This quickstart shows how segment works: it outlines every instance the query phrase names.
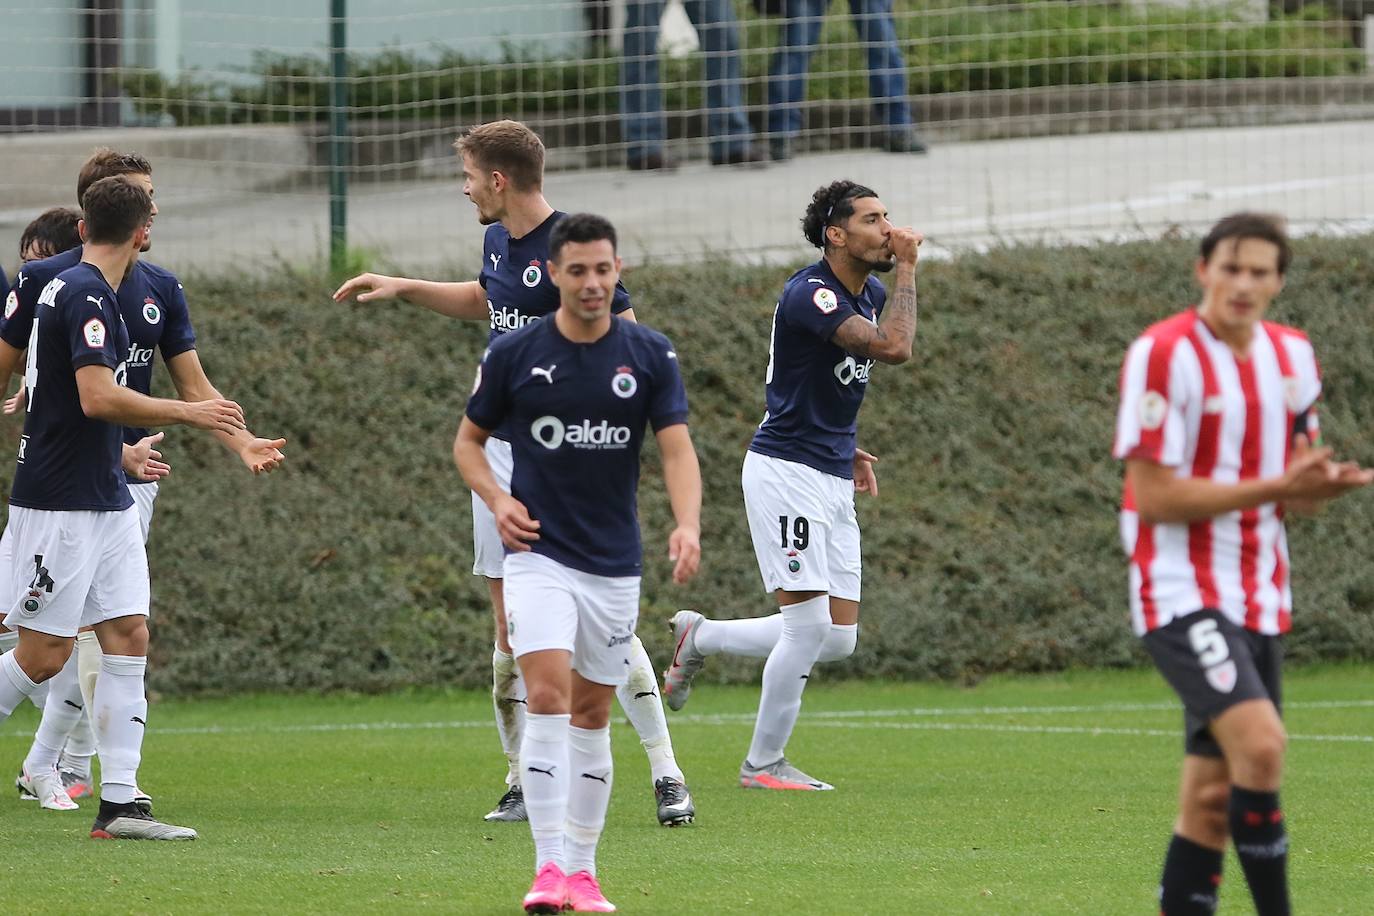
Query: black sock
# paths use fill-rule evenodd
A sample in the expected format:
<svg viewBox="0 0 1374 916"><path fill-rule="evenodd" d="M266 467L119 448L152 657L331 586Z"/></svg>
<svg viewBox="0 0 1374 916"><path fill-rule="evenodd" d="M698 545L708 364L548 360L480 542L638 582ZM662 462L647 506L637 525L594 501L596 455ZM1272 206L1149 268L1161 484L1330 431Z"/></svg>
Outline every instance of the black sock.
<svg viewBox="0 0 1374 916"><path fill-rule="evenodd" d="M1218 888L1221 880L1223 853L1200 845L1178 835L1173 835L1166 856L1160 891L1161 916L1210 916L1216 912Z"/></svg>
<svg viewBox="0 0 1374 916"><path fill-rule="evenodd" d="M1287 862L1288 840L1277 793L1248 790L1234 785L1231 789L1228 816L1232 839L1256 908L1258 916L1289 916L1291 909L1287 884Z"/></svg>

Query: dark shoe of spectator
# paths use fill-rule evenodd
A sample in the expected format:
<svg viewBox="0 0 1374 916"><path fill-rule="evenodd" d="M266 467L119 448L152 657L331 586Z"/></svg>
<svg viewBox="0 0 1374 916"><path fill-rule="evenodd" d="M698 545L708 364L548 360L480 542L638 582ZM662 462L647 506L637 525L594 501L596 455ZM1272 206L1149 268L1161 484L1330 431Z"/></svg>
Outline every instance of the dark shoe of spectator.
<svg viewBox="0 0 1374 916"><path fill-rule="evenodd" d="M627 158L627 166L630 171L675 171L678 167L677 161L671 157L661 152L651 152L640 156L631 156Z"/></svg>
<svg viewBox="0 0 1374 916"><path fill-rule="evenodd" d="M925 154L928 150L920 135L914 130L887 133L881 138L879 146L886 151L896 153Z"/></svg>
<svg viewBox="0 0 1374 916"><path fill-rule="evenodd" d="M757 168L765 167L771 160L769 153L761 145L751 143L745 146L737 147L728 151L723 157L712 156L711 161L712 165L739 165Z"/></svg>
<svg viewBox="0 0 1374 916"><path fill-rule="evenodd" d="M772 161L786 161L792 158L792 149L790 140L788 138L779 136L769 140L769 150Z"/></svg>

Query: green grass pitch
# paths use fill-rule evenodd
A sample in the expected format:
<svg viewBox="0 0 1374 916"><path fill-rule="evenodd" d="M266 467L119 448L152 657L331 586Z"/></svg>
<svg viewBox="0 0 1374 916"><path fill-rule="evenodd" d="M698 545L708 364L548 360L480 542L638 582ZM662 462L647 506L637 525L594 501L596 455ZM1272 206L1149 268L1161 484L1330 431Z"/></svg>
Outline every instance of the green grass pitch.
<svg viewBox="0 0 1374 916"><path fill-rule="evenodd" d="M1172 818L1180 749L1179 712L1153 671L991 679L974 689L927 684L813 683L789 753L798 764L838 787L832 793L768 793L738 789L735 772L748 743L757 689L702 686L682 714L669 714L676 748L698 804L698 823L674 831L657 826L645 760L627 723L614 722L615 788L599 861L603 888L623 913L1015 914L1149 914ZM94 802L73 813L46 812L6 791L0 798L0 836L8 853L0 867L0 912L32 914L119 913L515 913L532 873L532 845L526 825L485 824L480 817L499 797L504 767L484 693L421 692L378 696L270 696L154 703L140 779L167 820L198 827L202 839L182 844L100 842L87 838ZM1290 750L1284 798L1293 845L1292 884L1298 913L1374 913L1374 667L1341 666L1291 670L1287 683ZM0 728L0 764L16 770L38 717L27 706ZM1233 857L1223 887L1222 912L1253 913Z"/></svg>

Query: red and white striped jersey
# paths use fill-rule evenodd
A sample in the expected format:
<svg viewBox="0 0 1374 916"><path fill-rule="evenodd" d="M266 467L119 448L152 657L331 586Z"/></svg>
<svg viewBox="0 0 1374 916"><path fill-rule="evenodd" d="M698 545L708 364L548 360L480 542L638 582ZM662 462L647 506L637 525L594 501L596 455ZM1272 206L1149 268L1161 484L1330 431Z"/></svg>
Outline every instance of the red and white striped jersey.
<svg viewBox="0 0 1374 916"><path fill-rule="evenodd" d="M1317 436L1315 404L1321 392L1320 372L1309 339L1296 329L1264 321L1257 329L1248 358L1240 359L1213 335L1194 309L1151 326L1129 349L1122 369L1114 454L1117 459L1143 459L1176 469L1179 477L1204 478L1223 483L1281 476L1288 462L1296 421L1301 418L1310 438ZM1217 609L1240 626L1269 636L1289 631L1292 622L1289 559L1281 507L1274 503L1190 523L1141 524L1129 486L1124 491L1120 521L1122 542L1129 559L1131 616L1135 631L1140 635L1202 608Z"/></svg>

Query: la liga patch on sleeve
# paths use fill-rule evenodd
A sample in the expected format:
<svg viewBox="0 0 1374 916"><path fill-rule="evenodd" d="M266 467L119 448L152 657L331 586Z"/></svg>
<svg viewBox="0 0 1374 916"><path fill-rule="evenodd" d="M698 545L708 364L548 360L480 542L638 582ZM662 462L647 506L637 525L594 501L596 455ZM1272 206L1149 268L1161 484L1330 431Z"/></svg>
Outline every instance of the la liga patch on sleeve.
<svg viewBox="0 0 1374 916"><path fill-rule="evenodd" d="M100 349L104 347L107 332L105 324L99 319L90 319L83 327L83 336L88 346L94 349Z"/></svg>
<svg viewBox="0 0 1374 916"><path fill-rule="evenodd" d="M832 314L838 307L838 300L836 294L831 290L823 287L816 290L813 295L813 301L817 308L824 314Z"/></svg>

